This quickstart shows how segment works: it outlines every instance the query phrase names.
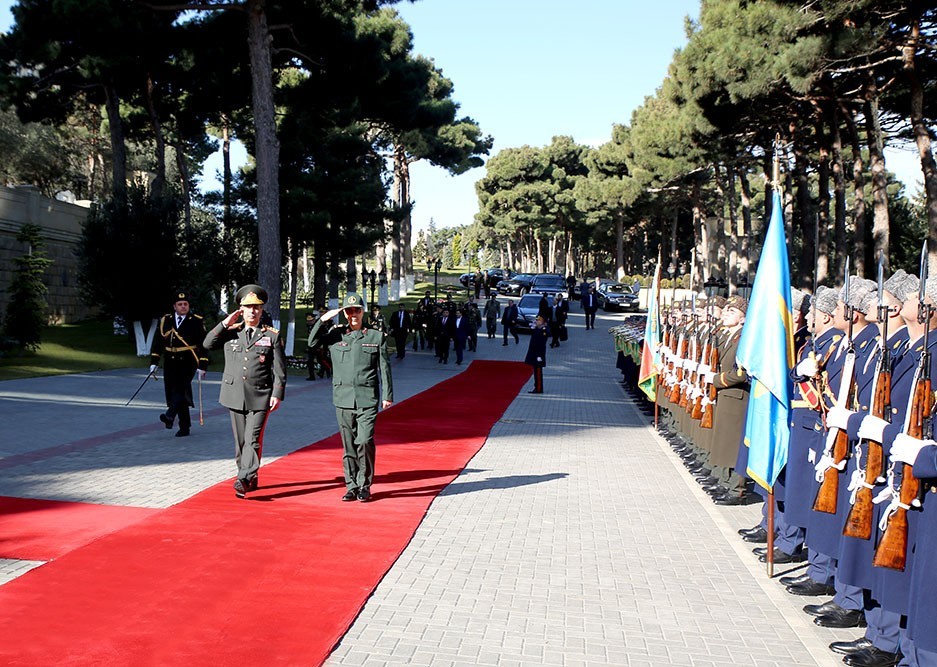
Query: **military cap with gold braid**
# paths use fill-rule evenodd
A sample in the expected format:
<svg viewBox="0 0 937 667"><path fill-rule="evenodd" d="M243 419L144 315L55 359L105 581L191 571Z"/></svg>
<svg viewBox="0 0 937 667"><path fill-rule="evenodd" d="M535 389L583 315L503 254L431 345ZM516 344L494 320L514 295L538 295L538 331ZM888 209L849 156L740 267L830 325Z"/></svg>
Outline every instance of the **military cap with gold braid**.
<svg viewBox="0 0 937 667"><path fill-rule="evenodd" d="M360 296L356 293L348 293L345 298L343 302L343 310L348 309L363 309L363 302Z"/></svg>
<svg viewBox="0 0 937 667"><path fill-rule="evenodd" d="M268 294L266 290L260 286L255 284L248 284L239 288L236 294L236 300L238 304L242 306L249 305L264 305L268 299Z"/></svg>

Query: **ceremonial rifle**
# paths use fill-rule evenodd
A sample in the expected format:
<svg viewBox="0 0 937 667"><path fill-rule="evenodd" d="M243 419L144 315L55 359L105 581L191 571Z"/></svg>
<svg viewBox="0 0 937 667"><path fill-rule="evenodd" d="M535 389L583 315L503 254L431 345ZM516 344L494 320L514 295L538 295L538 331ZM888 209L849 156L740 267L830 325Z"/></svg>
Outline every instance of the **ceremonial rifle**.
<svg viewBox="0 0 937 667"><path fill-rule="evenodd" d="M686 357L688 342L686 333L687 325L685 322L678 338L678 344L675 352L676 356L674 364L675 372L675 380L669 398L670 402L679 406L682 388L681 386L684 376L684 371L683 364ZM681 318L682 316L682 305L681 307Z"/></svg>
<svg viewBox="0 0 937 667"><path fill-rule="evenodd" d="M712 332L714 327L712 314L713 306L711 298L705 310L705 317L707 329L706 334L706 341L702 346L702 350L699 361L696 386L694 392L694 400L691 414L691 418L697 420L701 420L703 415L703 401L707 388L706 373L711 371L709 364L709 360L713 343Z"/></svg>
<svg viewBox="0 0 937 667"><path fill-rule="evenodd" d="M713 381L708 381L704 383L702 406L702 414L700 422L701 428L709 429L713 428L714 407L717 395L717 391ZM710 343L708 355L706 362L708 364L710 374L715 373L718 367L719 361L718 339L716 334L717 324L713 306L712 313L712 318L710 334Z"/></svg>
<svg viewBox="0 0 937 667"><path fill-rule="evenodd" d="M907 560L908 538L908 523L907 512L913 507L921 507L921 481L913 475L913 465L904 463L902 469L902 479L896 497L892 488L892 501L883 515L884 533L875 553L872 565L904 571ZM934 307L925 302L925 286L928 275L927 243L925 240L921 255L918 322L924 325L923 348L919 361L905 422L905 433L913 438L927 440L933 437L933 399L930 373L929 330Z"/></svg>
<svg viewBox="0 0 937 667"><path fill-rule="evenodd" d="M817 470L818 479L821 483L813 507L815 511L832 514L836 513L840 471L844 469L848 455L848 434L844 430L834 427L828 431L826 444L821 461L826 464ZM848 304L850 286L849 267L849 258L847 257L845 266L844 293L843 302L844 314L848 320L847 345L836 404L847 409L852 404L854 391L855 349L853 341L853 308Z"/></svg>
<svg viewBox="0 0 937 667"><path fill-rule="evenodd" d="M867 540L871 538L873 523L873 488L877 482L885 481L885 459L882 443L870 439L866 441L868 451L864 471L860 468L856 471L857 478L853 480L852 485L858 485L855 495L855 499L844 526L843 535L850 537ZM882 323L881 334L882 345L873 380L872 399L870 414L875 417L889 421L891 417L891 355L887 344L889 307L884 304L884 271L883 258L880 253L878 268L878 321Z"/></svg>
<svg viewBox="0 0 937 667"><path fill-rule="evenodd" d="M679 405L685 409L687 413L691 413L692 407L689 403L691 390L696 378L698 365L699 325L696 319L696 296L694 292L691 296L691 325L692 344L688 339L687 346L687 350L686 363L689 367L684 374L684 380ZM692 286L692 273L691 275L691 288Z"/></svg>

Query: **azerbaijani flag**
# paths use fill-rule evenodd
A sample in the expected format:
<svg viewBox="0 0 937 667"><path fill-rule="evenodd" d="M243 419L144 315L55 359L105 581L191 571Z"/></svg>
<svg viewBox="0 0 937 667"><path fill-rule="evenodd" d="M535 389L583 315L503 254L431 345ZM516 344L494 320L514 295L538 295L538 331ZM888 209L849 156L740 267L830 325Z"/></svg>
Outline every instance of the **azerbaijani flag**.
<svg viewBox="0 0 937 667"><path fill-rule="evenodd" d="M661 366L660 347L659 281L661 267L659 255L652 283L648 296L647 315L638 384L651 401L656 401L657 377Z"/></svg>
<svg viewBox="0 0 937 667"><path fill-rule="evenodd" d="M788 420L790 409L791 382L789 374L793 361L793 325L791 313L790 273L780 193L776 187L773 196L772 211L736 356L737 362L747 371L752 383L745 428L744 443L748 448L748 476L770 492L787 460L790 435Z"/></svg>

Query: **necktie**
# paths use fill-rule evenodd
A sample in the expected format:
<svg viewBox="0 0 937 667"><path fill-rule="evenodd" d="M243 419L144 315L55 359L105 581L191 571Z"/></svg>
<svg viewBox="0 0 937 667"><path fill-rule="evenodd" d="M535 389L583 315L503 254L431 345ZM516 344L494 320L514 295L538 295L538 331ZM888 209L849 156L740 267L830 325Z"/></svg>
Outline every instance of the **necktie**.
<svg viewBox="0 0 937 667"><path fill-rule="evenodd" d="M177 328L181 326L182 320L183 319L181 316L177 316L176 319L176 324Z"/></svg>
<svg viewBox="0 0 937 667"><path fill-rule="evenodd" d="M254 331L252 328L248 328L246 331L247 340L249 341L252 339Z"/></svg>

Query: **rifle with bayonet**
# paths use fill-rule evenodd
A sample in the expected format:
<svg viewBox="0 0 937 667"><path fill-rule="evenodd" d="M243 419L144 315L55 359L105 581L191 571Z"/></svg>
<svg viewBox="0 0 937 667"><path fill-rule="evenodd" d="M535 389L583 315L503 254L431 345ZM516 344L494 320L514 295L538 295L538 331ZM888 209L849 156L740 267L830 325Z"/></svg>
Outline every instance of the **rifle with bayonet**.
<svg viewBox="0 0 937 667"><path fill-rule="evenodd" d="M675 351L674 374L675 380L670 393L669 398L670 402L675 405L679 405L681 399L682 385L684 378L684 364L687 356L688 342L687 333L688 323L684 322L678 340L677 348Z"/></svg>
<svg viewBox="0 0 937 667"><path fill-rule="evenodd" d="M872 565L904 571L907 560L908 538L908 523L907 512L913 507L920 507L923 488L919 479L914 476L912 464L903 463L900 487L897 491L892 488L892 501L884 515L884 533L875 553ZM920 357L905 423L905 433L911 437L921 440L931 439L933 435L933 397L930 373L929 330L934 307L925 302L926 295L925 286L928 274L927 242L925 241L921 257L918 320L923 326L923 349Z"/></svg>
<svg viewBox="0 0 937 667"><path fill-rule="evenodd" d="M713 333L715 327L713 313L714 304L711 299L705 310L706 326L705 342L702 347L697 378L697 384L694 394L694 403L691 417L701 422L704 415L704 399L707 395L709 383L706 378L712 371L710 360L714 340Z"/></svg>
<svg viewBox="0 0 937 667"><path fill-rule="evenodd" d="M871 538L873 523L873 489L876 483L885 482L885 460L882 442L866 439L867 453L864 470L858 467L856 474L861 477L853 482L860 485L855 494L855 500L845 522L843 532L844 536L867 540ZM884 302L884 272L883 259L880 254L878 269L878 295L877 318L881 325L881 337L882 345L874 376L870 412L872 416L889 421L891 417L891 355L887 344L889 308ZM861 444L861 440L857 448L857 455Z"/></svg>
<svg viewBox="0 0 937 667"><path fill-rule="evenodd" d="M820 486L813 507L815 511L832 514L836 513L840 473L845 467L849 452L848 435L844 430L834 427L828 430L825 449L817 468L817 476ZM839 389L836 399L837 405L848 409L853 404L855 384L855 349L853 341L853 309L848 302L850 289L849 258L847 257L842 301L845 316L848 321L848 328L844 363L841 375Z"/></svg>
<svg viewBox="0 0 937 667"><path fill-rule="evenodd" d="M700 424L701 428L709 429L713 428L714 408L717 396L717 390L713 381L708 380L704 389L703 408L703 413ZM712 323L712 327L710 332L711 342L707 363L709 367L710 377L719 369L719 342L717 332L718 324L715 317L715 313L713 308Z"/></svg>

